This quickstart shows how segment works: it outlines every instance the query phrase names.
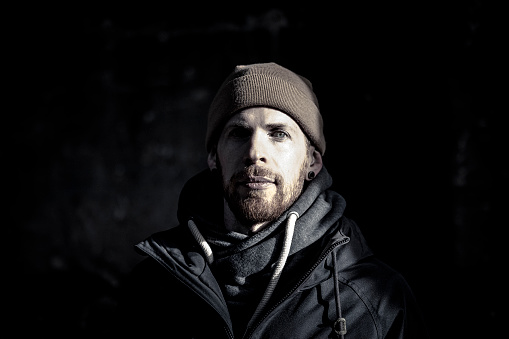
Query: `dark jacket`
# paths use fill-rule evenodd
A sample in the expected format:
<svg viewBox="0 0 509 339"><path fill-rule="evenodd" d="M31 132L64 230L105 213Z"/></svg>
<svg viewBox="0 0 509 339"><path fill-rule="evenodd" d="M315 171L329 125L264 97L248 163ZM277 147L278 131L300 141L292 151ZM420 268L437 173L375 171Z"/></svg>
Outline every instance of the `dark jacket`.
<svg viewBox="0 0 509 339"><path fill-rule="evenodd" d="M169 338L338 338L337 330L346 322L346 338L428 338L421 315L411 290L403 277L374 256L356 224L343 215L344 201L339 194L328 190L331 180L325 168L290 210L298 210L301 217L295 227L294 242L279 282L263 312L250 327L236 330L221 288L213 273L213 265L208 264L197 242L184 222L192 218L202 229L207 222L220 223L220 213L205 220L203 216L220 207L219 196L213 197L203 192L218 192L203 189L211 180L205 172L192 179L184 188L179 203L179 226L153 235L136 246L137 250L148 257L138 264L124 285L120 306L120 326L130 334L163 334ZM269 227L264 242L276 237L285 220L286 214Z"/></svg>

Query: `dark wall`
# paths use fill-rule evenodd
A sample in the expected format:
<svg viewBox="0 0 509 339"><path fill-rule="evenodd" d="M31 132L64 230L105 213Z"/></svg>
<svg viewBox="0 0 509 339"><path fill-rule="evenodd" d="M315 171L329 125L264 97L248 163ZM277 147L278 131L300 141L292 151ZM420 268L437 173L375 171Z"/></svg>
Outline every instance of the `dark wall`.
<svg viewBox="0 0 509 339"><path fill-rule="evenodd" d="M42 332L75 337L96 335L108 327L119 281L140 260L132 246L154 232L175 226L178 195L185 181L206 166L204 141L206 109L219 85L236 64L275 61L312 80L324 115L327 146L324 163L335 179L334 188L348 200L346 214L358 222L375 253L406 276L416 293L435 338L474 337L495 332L505 312L498 301L504 292L500 274L504 220L502 212L509 201L506 194L508 188L507 141L503 116L507 114L507 93L502 86L503 53L508 39L500 31L508 25L500 16L501 10L486 0L389 4L381 2L326 6L253 6L244 9L173 5L162 8L23 8L13 13L9 69L13 74L14 103L8 114L8 167L14 170L6 179L14 189L9 199L11 256L17 300L16 316Z"/></svg>

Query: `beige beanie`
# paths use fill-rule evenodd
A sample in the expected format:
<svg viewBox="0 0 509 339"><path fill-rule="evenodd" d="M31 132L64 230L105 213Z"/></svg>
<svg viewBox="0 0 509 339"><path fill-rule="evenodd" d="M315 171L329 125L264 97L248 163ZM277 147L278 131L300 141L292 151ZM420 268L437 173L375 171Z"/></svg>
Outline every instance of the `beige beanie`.
<svg viewBox="0 0 509 339"><path fill-rule="evenodd" d="M313 91L311 82L289 70L275 63L260 63L262 64L242 65L236 66L234 70L226 79L220 87L209 109L206 142L207 152L211 149L218 139L223 127L231 116L246 108L258 106L270 107L281 111L293 118L320 153L324 155L326 143L323 132L323 123L317 99Z"/></svg>

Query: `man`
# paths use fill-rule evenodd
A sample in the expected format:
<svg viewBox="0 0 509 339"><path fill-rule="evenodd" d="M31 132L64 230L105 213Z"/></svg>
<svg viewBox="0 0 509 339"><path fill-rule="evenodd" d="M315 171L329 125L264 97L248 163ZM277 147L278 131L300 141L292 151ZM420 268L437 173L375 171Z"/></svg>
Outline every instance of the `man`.
<svg viewBox="0 0 509 339"><path fill-rule="evenodd" d="M222 85L210 106L206 138L208 168L185 183L180 197L178 212L179 226L153 235L135 246L140 253L148 256L135 269L123 289L120 322L130 334L160 333L169 338L410 338L426 337L420 314L412 293L402 276L374 257L356 224L344 216L345 200L330 188L332 180L322 161L326 146L318 103L308 80L274 63L238 66Z"/></svg>

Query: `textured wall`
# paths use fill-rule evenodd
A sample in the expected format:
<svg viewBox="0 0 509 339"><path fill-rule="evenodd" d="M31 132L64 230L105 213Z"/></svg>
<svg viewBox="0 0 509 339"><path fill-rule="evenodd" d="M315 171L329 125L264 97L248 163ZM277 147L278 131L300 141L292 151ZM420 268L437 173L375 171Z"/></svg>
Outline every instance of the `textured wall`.
<svg viewBox="0 0 509 339"><path fill-rule="evenodd" d="M409 5L366 4L325 7L285 7L261 6L243 9L170 6L164 9L110 8L34 8L20 10L12 22L14 86L19 94L7 127L13 159L6 165L15 171L7 180L14 183L8 211L13 214L13 259L14 284L23 292L16 309L23 320L37 325L40 333L94 335L107 326L119 281L139 259L132 245L154 232L175 226L177 197L185 181L206 166L204 140L206 110L218 86L236 64L275 61L309 78L314 85L326 123L327 152L323 161L335 179L334 188L347 199L347 214L359 223L372 247L385 260L402 272L413 286L432 328L445 326L434 338L451 338L451 334L474 335L467 319L475 316L489 332L505 313L496 302L502 292L500 272L504 206L508 203L509 166L505 163L507 138L502 118L508 107L501 84L502 52L508 40L499 31L505 24L499 18L499 10L487 1L458 1Z"/></svg>

